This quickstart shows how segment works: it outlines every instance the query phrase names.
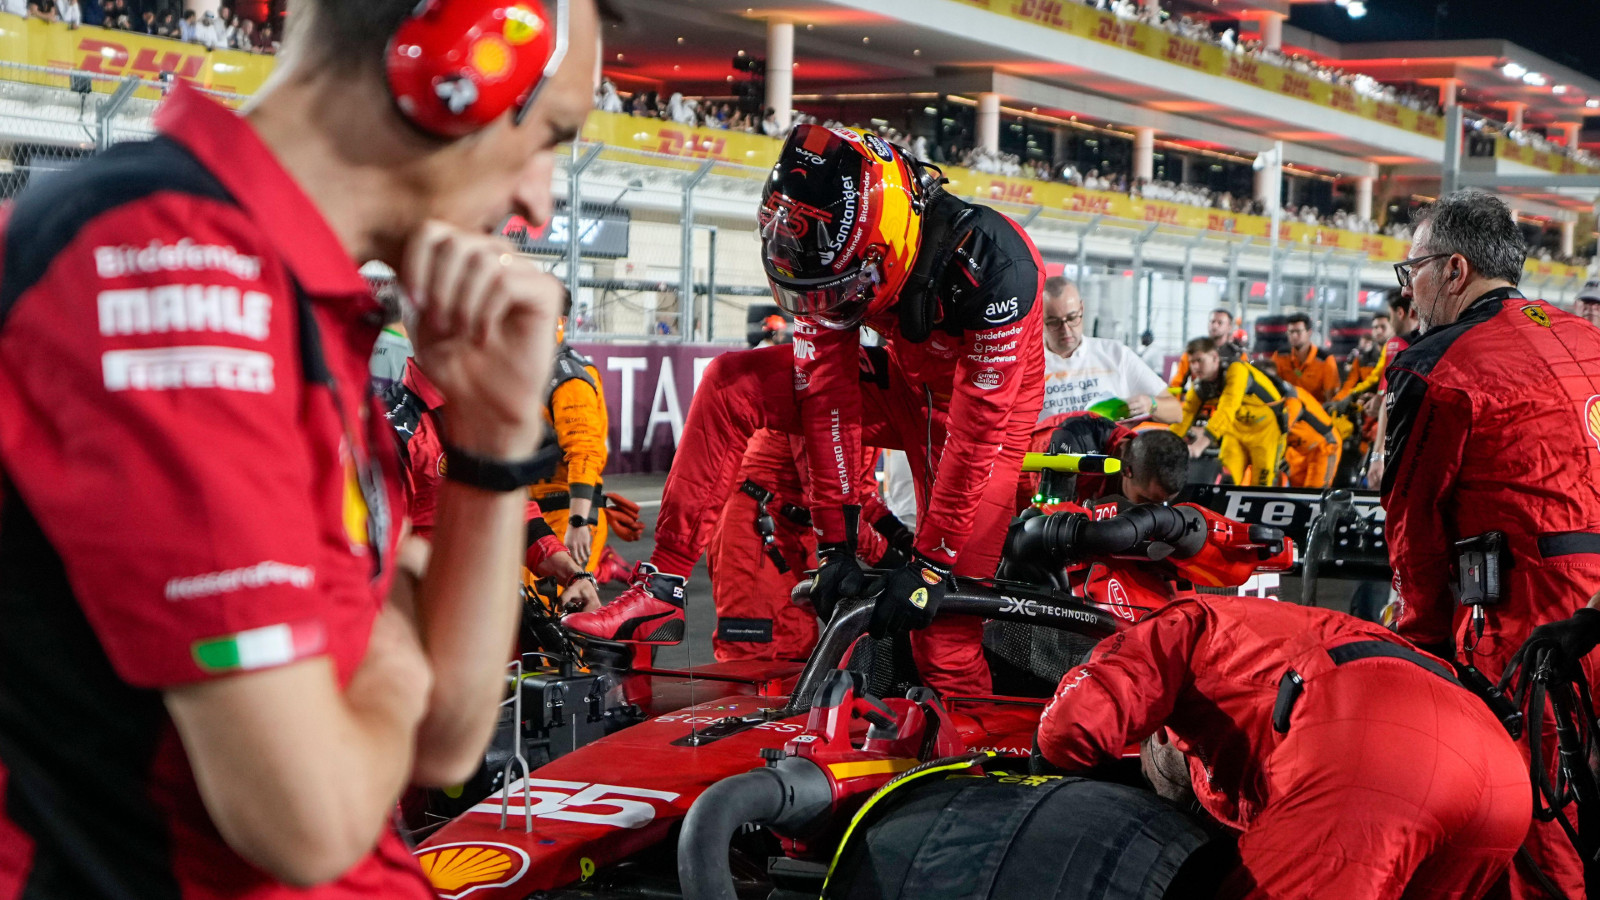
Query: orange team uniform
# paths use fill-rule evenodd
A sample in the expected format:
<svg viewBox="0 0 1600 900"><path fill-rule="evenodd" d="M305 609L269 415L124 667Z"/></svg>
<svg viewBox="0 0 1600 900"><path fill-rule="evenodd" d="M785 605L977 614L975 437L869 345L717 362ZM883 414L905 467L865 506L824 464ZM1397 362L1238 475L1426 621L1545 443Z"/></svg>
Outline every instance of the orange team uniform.
<svg viewBox="0 0 1600 900"><path fill-rule="evenodd" d="M1325 409L1305 388L1291 386L1284 396L1284 419L1289 424L1285 450L1285 459L1288 465L1290 487L1326 488L1332 472L1337 471L1342 442L1335 426L1333 418Z"/></svg>
<svg viewBox="0 0 1600 900"><path fill-rule="evenodd" d="M1375 353L1365 355L1355 350L1350 356L1350 366L1341 390L1333 399L1338 402L1367 392L1376 388L1387 361L1387 345L1375 348Z"/></svg>
<svg viewBox="0 0 1600 900"><path fill-rule="evenodd" d="M546 521L556 536L564 542L570 516L571 497L588 497L597 501L589 518L592 528L591 552L586 567L591 573L598 565L608 532L606 515L599 505L603 493L602 475L607 459L608 415L599 373L591 361L563 343L558 350L545 415L549 430L544 441L559 445L563 455L552 477L530 486L530 494L540 505Z"/></svg>
<svg viewBox="0 0 1600 900"><path fill-rule="evenodd" d="M1321 352L1319 348L1311 345L1303 356L1293 351L1273 353L1272 359L1278 370L1279 377L1290 385L1305 388L1320 404L1332 400L1340 388L1340 382L1337 363L1332 357Z"/></svg>

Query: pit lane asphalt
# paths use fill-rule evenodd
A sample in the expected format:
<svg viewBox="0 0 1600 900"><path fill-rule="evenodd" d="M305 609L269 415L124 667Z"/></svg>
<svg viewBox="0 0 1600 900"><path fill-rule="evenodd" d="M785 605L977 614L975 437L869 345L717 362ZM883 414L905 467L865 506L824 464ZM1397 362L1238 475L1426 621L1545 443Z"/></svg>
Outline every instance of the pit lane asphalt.
<svg viewBox="0 0 1600 900"><path fill-rule="evenodd" d="M687 639L678 645L659 648L656 652L655 665L678 668L713 663L711 639L715 626L715 615L708 572L703 559L696 565L687 587ZM605 483L607 492L616 492L641 505L640 517L644 528L640 541L631 543L613 539L611 545L629 564L648 559L654 547L655 523L665 479L665 474L619 474L606 476ZM1318 605L1347 612L1357 582L1325 580L1318 587ZM1300 579L1285 577L1282 581L1281 596L1298 600L1301 590ZM624 586L614 583L600 586L601 596L608 602L620 593Z"/></svg>

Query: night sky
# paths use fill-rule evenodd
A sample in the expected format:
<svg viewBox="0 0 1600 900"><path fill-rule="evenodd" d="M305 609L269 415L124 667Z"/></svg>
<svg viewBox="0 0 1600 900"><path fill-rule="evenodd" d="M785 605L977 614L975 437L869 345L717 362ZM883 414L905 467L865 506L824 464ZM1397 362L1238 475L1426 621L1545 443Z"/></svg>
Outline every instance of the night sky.
<svg viewBox="0 0 1600 900"><path fill-rule="evenodd" d="M1367 0L1368 14L1356 21L1334 4L1294 4L1290 23L1341 42L1482 38L1504 38L1590 76L1600 79L1600 0Z"/></svg>

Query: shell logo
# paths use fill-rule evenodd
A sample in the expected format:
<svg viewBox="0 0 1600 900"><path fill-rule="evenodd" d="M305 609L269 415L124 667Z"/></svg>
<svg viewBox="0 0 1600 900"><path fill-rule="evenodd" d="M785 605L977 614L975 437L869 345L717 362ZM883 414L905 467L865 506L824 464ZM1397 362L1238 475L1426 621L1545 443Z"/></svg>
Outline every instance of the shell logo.
<svg viewBox="0 0 1600 900"><path fill-rule="evenodd" d="M516 847L498 843L465 842L439 845L420 849L416 854L419 864L443 900L458 900L478 890L509 886L521 878L529 870L530 862L527 853Z"/></svg>
<svg viewBox="0 0 1600 900"><path fill-rule="evenodd" d="M1600 393L1587 399L1584 411L1584 424L1589 435L1595 442L1598 450L1600 447Z"/></svg>
<svg viewBox="0 0 1600 900"><path fill-rule="evenodd" d="M513 68L512 51L505 40L495 35L487 35L475 42L469 51L470 66L487 81L497 81L507 76Z"/></svg>

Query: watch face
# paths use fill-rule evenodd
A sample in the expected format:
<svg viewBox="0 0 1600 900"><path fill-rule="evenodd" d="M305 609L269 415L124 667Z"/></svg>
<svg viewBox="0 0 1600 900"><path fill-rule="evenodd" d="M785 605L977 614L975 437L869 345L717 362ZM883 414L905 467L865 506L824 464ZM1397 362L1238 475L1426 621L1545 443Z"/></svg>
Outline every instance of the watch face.
<svg viewBox="0 0 1600 900"><path fill-rule="evenodd" d="M584 527L587 525L587 521L585 517L574 515L569 518L569 527L573 528Z"/></svg>

